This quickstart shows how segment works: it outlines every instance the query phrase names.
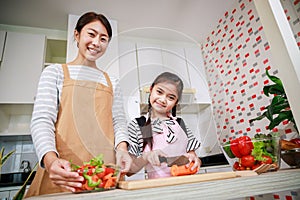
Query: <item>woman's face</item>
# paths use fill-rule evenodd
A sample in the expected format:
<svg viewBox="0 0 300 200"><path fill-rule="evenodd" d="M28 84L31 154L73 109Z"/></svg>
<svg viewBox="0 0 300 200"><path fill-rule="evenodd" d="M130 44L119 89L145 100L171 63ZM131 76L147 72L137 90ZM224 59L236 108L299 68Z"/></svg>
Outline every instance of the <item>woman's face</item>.
<svg viewBox="0 0 300 200"><path fill-rule="evenodd" d="M176 85L173 84L168 82L161 82L163 83L159 83L155 84L153 88L151 88L150 99L150 103L152 107L152 115L155 117L166 117L168 113L169 113L176 104L178 100L178 94L177 90Z"/></svg>
<svg viewBox="0 0 300 200"><path fill-rule="evenodd" d="M105 27L101 22L97 20L85 25L82 29L80 33L79 33L75 29L75 38L78 44L79 52L79 56L84 60L90 62L94 62L105 53L106 50L109 42L109 37L107 31Z"/></svg>

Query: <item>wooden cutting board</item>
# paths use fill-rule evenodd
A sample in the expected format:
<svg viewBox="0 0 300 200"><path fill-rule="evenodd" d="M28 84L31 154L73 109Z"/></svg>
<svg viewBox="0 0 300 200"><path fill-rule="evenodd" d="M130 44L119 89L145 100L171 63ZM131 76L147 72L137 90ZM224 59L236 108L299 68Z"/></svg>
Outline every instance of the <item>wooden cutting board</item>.
<svg viewBox="0 0 300 200"><path fill-rule="evenodd" d="M121 181L118 183L118 187L122 189L129 190L148 188L158 187L163 186L177 185L181 184L190 183L201 182L206 181L219 180L232 178L248 176L254 176L258 175L257 173L249 170L244 170L246 171L230 172L219 172L213 173L197 174L193 175L181 176L162 178L143 180Z"/></svg>

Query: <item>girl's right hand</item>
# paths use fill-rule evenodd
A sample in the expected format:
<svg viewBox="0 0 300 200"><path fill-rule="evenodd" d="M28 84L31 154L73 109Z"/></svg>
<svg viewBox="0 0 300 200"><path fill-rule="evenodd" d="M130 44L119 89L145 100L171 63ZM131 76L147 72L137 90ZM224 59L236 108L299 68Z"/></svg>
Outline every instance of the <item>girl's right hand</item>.
<svg viewBox="0 0 300 200"><path fill-rule="evenodd" d="M165 157L167 156L163 151L159 150L153 150L155 151L144 152L143 155L144 160L146 160L152 165L156 166L160 166L161 164L159 160L159 156L163 156Z"/></svg>
<svg viewBox="0 0 300 200"><path fill-rule="evenodd" d="M76 191L76 188L80 188L82 187L82 183L85 179L76 172L72 172L71 169L71 165L69 161L63 159L57 158L56 154L54 152L50 152L45 155L44 160L45 168L49 174L49 178L51 179L53 183L69 191L74 192Z"/></svg>

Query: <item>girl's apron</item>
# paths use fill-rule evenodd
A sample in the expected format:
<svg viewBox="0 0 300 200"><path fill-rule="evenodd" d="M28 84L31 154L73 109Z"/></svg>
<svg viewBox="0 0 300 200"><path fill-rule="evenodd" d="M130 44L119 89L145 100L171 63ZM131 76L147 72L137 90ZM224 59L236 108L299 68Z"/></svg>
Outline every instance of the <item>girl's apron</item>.
<svg viewBox="0 0 300 200"><path fill-rule="evenodd" d="M104 71L104 73L108 86L95 82L89 81L75 80L71 79L69 73L67 65L62 65L64 73L64 80L61 99L56 126L55 136L56 140L56 147L60 158L70 161L75 164L82 165L84 161L88 161L92 158L100 154L104 154L104 163L115 163L114 142L114 134L112 118L112 114L113 92L112 85L108 76ZM46 194L64 192L62 188L52 183L49 177L49 173L45 169L38 167L35 177L25 197Z"/></svg>
<svg viewBox="0 0 300 200"><path fill-rule="evenodd" d="M171 121L175 124L173 125L166 125L166 122L163 122L162 129L163 127L163 131L162 133L158 133L153 131L153 149L151 150L160 150L164 152L166 154L171 157L175 156L179 156L185 154L188 142L188 139L186 134L175 119ZM168 167L166 163L161 163L161 166L153 166L149 163L150 164L147 164L145 168L147 172L148 178L150 179L154 178L169 177L171 176L170 167ZM169 140L168 134L170 134L168 126L171 126L172 132L174 132L175 138L175 140L171 142L167 140ZM149 145L146 145L144 152L146 152L150 151L150 149Z"/></svg>

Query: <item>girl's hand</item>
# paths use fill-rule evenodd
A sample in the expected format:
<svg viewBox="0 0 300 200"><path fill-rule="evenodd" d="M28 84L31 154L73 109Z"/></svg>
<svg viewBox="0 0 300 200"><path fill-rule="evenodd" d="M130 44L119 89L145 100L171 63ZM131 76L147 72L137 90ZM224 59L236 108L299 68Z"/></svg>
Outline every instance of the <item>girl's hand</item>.
<svg viewBox="0 0 300 200"><path fill-rule="evenodd" d="M187 164L187 168L189 166L191 162L194 162L193 166L191 168L192 172L195 168L198 168L199 169L201 165L201 161L194 151L191 151L185 154L185 156L189 158L190 163Z"/></svg>
<svg viewBox="0 0 300 200"><path fill-rule="evenodd" d="M162 165L161 164L159 160L159 156L167 156L163 151L159 150L153 150L155 151L145 152L143 154L143 159L148 161L151 165L158 166Z"/></svg>
<svg viewBox="0 0 300 200"><path fill-rule="evenodd" d="M46 154L44 158L45 168L49 174L49 177L53 183L69 191L74 192L77 190L74 188L80 188L82 187L82 183L85 179L76 172L72 172L71 169L71 165L69 161L63 159L57 158L56 154L54 152L50 152Z"/></svg>

